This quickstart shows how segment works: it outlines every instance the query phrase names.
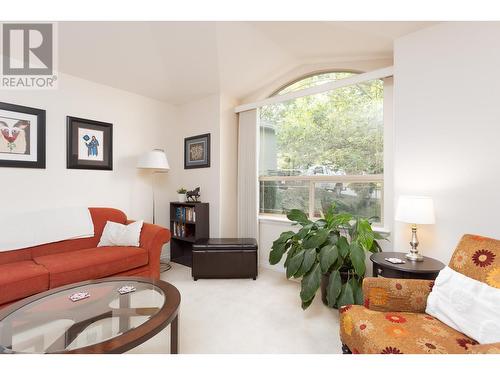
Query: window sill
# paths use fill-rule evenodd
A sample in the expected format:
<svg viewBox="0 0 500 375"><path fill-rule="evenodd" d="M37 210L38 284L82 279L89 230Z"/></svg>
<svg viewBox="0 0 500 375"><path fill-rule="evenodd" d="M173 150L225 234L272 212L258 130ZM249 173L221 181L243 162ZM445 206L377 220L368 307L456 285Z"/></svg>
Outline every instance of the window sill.
<svg viewBox="0 0 500 375"><path fill-rule="evenodd" d="M264 215L259 215L258 217L259 223L268 223L275 224L292 225L292 222L285 217L284 216ZM373 227L374 232L381 233L390 234L390 230L386 228L382 227L378 227L377 226Z"/></svg>

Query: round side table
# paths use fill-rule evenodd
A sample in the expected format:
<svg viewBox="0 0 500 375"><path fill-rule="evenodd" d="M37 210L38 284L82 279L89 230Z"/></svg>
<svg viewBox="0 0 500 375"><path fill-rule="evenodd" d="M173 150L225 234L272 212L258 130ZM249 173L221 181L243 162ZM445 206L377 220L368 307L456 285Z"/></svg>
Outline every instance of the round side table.
<svg viewBox="0 0 500 375"><path fill-rule="evenodd" d="M408 279L421 279L434 280L437 276L440 270L446 266L441 262L432 258L424 256L424 260L420 262L415 261L411 261L405 258L406 253L398 252L381 252L372 254L370 258L373 264L373 276L376 277L399 278ZM385 258L399 258L406 262L402 264L394 264L385 260Z"/></svg>

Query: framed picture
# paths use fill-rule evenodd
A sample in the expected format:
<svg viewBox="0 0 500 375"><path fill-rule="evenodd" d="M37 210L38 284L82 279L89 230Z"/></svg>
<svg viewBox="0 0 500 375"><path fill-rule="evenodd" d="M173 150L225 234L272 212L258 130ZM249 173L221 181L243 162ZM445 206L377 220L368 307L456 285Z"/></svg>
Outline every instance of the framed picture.
<svg viewBox="0 0 500 375"><path fill-rule="evenodd" d="M102 122L67 116L67 169L74 169L113 170L113 162L112 158L113 154L113 137L112 132L113 124Z"/></svg>
<svg viewBox="0 0 500 375"><path fill-rule="evenodd" d="M45 169L45 157L46 127L45 123L46 117L45 110L11 104L0 102L0 167L37 168Z"/></svg>
<svg viewBox="0 0 500 375"><path fill-rule="evenodd" d="M210 133L201 135L185 138L184 143L184 169L203 168L210 167Z"/></svg>

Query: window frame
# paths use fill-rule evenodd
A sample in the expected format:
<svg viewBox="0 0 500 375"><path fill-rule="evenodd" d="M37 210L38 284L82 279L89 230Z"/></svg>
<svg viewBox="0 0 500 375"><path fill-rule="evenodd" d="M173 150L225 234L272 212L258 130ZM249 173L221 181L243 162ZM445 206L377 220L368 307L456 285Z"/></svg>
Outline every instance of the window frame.
<svg viewBox="0 0 500 375"><path fill-rule="evenodd" d="M315 203L316 190L315 185L319 183L342 183L346 184L353 183L378 183L382 184L382 193L380 199L381 212L380 217L380 221L375 222L375 225L380 226L384 226L384 197L385 193L384 180L384 174L375 174L371 175L336 175L326 176L322 175L314 176L261 176L258 179L259 183L265 181L282 182L287 181L304 182L308 182L309 196L308 216L310 219L314 219L316 210ZM282 214L264 213L260 211L260 202L259 205L259 217L286 217Z"/></svg>
<svg viewBox="0 0 500 375"><path fill-rule="evenodd" d="M279 92L287 88L288 87L293 85L302 80L318 75L330 73L346 73L361 74L365 72L358 70L343 69L341 70L329 69L320 70L309 73L303 75L298 78L288 82L282 85L277 89L272 92L267 98L278 96Z"/></svg>

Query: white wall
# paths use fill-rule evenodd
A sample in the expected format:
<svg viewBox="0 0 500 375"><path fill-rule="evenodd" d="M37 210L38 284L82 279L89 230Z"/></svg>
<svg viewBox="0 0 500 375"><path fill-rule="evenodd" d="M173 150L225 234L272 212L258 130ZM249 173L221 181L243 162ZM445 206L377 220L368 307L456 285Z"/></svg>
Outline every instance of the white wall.
<svg viewBox="0 0 500 375"><path fill-rule="evenodd" d="M135 168L138 155L155 148L160 148L166 151L171 169L168 173L155 175L156 197L156 222L169 228L169 202L177 200L176 190L182 186L192 189L200 185L202 201L210 203L210 236L215 237L236 237L237 118L233 110L237 103L227 97L215 94L181 106L175 106L72 76L60 73L57 90L0 91L0 101L15 104L46 109L47 159L47 169L0 168L0 179L3 197L13 197L2 201L2 212L22 210L26 211L55 206L104 206L122 209L129 217L151 221L152 215L152 173ZM66 119L67 115L113 123L114 171L66 170ZM211 168L184 170L184 137L211 132Z"/></svg>
<svg viewBox="0 0 500 375"><path fill-rule="evenodd" d="M237 237L237 174L238 152L238 135L237 116L234 112L234 108L237 103L227 96L221 95L220 98L220 196L220 236L228 238Z"/></svg>
<svg viewBox="0 0 500 375"><path fill-rule="evenodd" d="M395 44L395 194L423 194L432 196L435 200L436 224L419 228L420 249L423 253L447 263L460 237L465 233L473 233L500 238L500 227L498 217L500 202L498 195L500 183L500 107L499 103L500 81L500 51L497 47L500 39L500 23L469 22L441 24L398 39ZM410 231L408 226L399 224L395 232L395 250L407 251Z"/></svg>
<svg viewBox="0 0 500 375"><path fill-rule="evenodd" d="M201 201L210 203L210 237L220 237L220 186L221 177L220 166L220 95L214 94L199 100L178 107L178 120L170 129L166 135L169 153L170 168L168 184L168 194L171 200L176 200L176 190L181 186L191 190L200 186ZM211 166L208 168L184 169L184 138L206 133L211 133Z"/></svg>
<svg viewBox="0 0 500 375"><path fill-rule="evenodd" d="M210 215L210 237L236 237L236 231L237 135L237 120L234 111L236 104L231 98L218 94L214 94L177 107L178 114L176 122L170 125L166 135L169 161L171 167L166 184L168 200L177 200L176 190L181 186L190 190L199 186L201 195L200 200L209 203ZM205 133L211 133L211 163L210 168L184 169L184 138Z"/></svg>
<svg viewBox="0 0 500 375"><path fill-rule="evenodd" d="M136 160L139 155L154 148L166 148L165 125L175 124L176 109L168 104L60 73L57 90L0 90L0 101L10 103L38 108L46 110L46 169L0 168L0 181L2 185L2 211L7 213L11 210L24 211L46 207L83 205L113 207L121 209L131 218L151 220L152 209L151 198L151 180L149 175L136 169ZM113 134L114 162L113 171L77 170L66 169L66 119L67 115L113 123ZM157 223L168 226L167 207L167 200L163 192L167 175L157 177L158 198L157 207Z"/></svg>

